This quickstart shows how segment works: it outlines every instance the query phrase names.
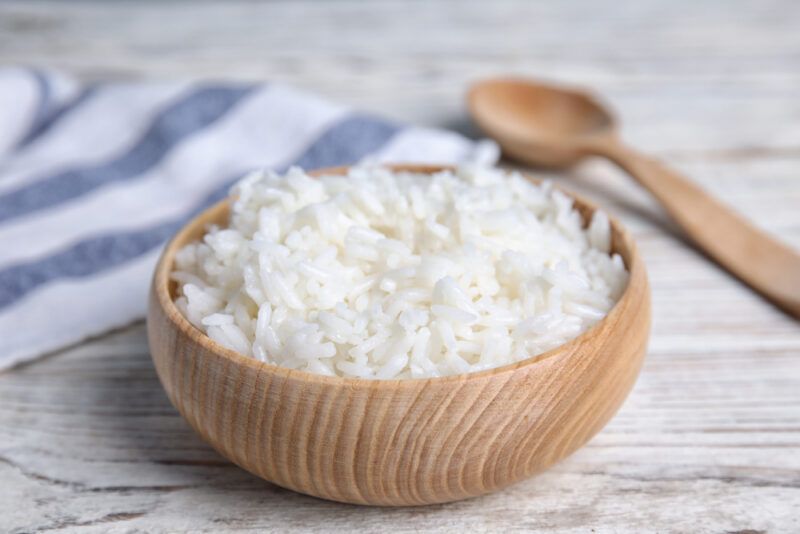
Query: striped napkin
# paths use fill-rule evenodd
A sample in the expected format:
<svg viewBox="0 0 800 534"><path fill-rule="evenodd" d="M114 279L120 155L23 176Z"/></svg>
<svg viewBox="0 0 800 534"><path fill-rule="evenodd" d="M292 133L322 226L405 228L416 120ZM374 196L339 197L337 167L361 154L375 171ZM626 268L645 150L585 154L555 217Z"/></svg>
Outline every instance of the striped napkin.
<svg viewBox="0 0 800 534"><path fill-rule="evenodd" d="M278 84L112 82L83 85L64 75L27 69L0 69L0 370L144 317L150 275L163 243L194 214L225 195L233 181L254 168L286 169L294 164L308 169L354 163L362 160L446 163L470 161L493 164L499 152L491 142L474 142L452 132L403 125L354 111Z"/></svg>

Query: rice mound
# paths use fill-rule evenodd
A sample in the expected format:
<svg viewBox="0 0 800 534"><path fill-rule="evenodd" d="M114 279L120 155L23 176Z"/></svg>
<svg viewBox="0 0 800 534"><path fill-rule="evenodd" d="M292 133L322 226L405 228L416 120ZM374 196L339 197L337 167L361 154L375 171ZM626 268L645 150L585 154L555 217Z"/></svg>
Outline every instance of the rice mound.
<svg viewBox="0 0 800 534"><path fill-rule="evenodd" d="M228 228L211 227L201 242L189 244L177 253L172 278L178 282L177 306L195 326L226 347L265 362L325 375L385 379L436 377L493 368L535 356L575 338L606 315L624 290L629 276L620 255L610 253L610 224L604 212L596 210L587 229L569 197L547 183L534 184L517 173L482 167L465 167L432 175L365 166L352 168L346 176L310 177L297 167L282 175L271 172L251 173L232 188L232 209Z"/></svg>

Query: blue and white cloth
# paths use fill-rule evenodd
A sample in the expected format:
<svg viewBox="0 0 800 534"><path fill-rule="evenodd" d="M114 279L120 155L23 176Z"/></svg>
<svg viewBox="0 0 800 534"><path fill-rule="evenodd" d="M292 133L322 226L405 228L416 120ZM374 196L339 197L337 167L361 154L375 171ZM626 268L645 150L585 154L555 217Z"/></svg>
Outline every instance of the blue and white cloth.
<svg viewBox="0 0 800 534"><path fill-rule="evenodd" d="M149 280L162 244L192 216L227 193L230 184L252 168L284 169L295 164L306 169L355 163L361 160L445 163L476 161L493 164L499 154L492 143L471 141L453 132L403 125L360 113L278 84L113 82L84 85L64 75L28 69L0 69L0 370L144 317Z"/></svg>

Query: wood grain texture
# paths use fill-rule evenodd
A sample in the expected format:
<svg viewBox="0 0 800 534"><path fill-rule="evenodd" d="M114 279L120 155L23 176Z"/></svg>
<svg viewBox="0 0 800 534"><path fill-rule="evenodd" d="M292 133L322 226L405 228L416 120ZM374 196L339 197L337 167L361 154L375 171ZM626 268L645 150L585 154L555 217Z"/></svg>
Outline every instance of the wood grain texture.
<svg viewBox="0 0 800 534"><path fill-rule="evenodd" d="M683 241L653 200L608 164L593 161L553 179L610 209L632 231L647 266L653 292L653 332L642 372L631 395L611 422L577 453L531 479L483 497L428 507L373 508L342 505L278 488L228 462L205 444L169 403L153 367L142 322L0 376L0 530L12 532L334 532L631 532L799 532L800 524L800 330L794 322L707 261ZM0 2L0 62L59 67L87 78L208 76L280 80L365 109L423 124L467 130L462 96L470 81L504 73L541 77L592 87L607 97L625 125L626 139L659 156L794 248L800 247L798 168L800 161L800 3L792 1L713 0L706 2L645 0L622 4L610 1L535 2L510 1L427 1L424 9L410 10L404 2L227 2L223 4L169 2Z"/></svg>
<svg viewBox="0 0 800 534"><path fill-rule="evenodd" d="M188 243L202 238L209 225L227 226L228 204L225 200L193 219L166 247L154 274L147 323L152 359L170 400L198 433L226 458L271 482L310 495L347 503L401 506L449 502L488 493L529 477L575 451L605 425L631 390L640 369L650 331L650 292L643 263L629 234L612 219L612 249L624 258L630 274L628 286L610 313L583 335L537 358L483 372L440 378L409 380L373 380L321 376L256 361L217 344L189 323L174 304L175 283L170 281L175 254ZM394 170L431 173L443 168L399 165ZM578 199L575 204L588 224L594 208ZM318 172L345 173L345 168Z"/></svg>

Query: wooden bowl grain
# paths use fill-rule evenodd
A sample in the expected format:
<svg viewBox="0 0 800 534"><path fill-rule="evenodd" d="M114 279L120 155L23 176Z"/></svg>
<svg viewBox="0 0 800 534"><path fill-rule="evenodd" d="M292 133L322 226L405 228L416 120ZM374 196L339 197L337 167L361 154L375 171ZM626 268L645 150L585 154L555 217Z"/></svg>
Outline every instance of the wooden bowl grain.
<svg viewBox="0 0 800 534"><path fill-rule="evenodd" d="M189 323L174 305L175 284L169 280L176 251L189 242L201 238L210 223L226 225L229 207L225 200L196 217L173 238L161 256L152 281L147 328L152 357L160 379L172 403L204 440L237 465L277 485L310 495L342 502L375 505L416 505L454 501L495 491L544 469L580 448L610 420L633 386L645 354L650 322L650 293L644 266L629 234L612 218L613 249L622 256L631 274L627 288L607 316L583 335L534 359L482 372L437 378L384 381L323 376L263 363L220 346ZM393 169L432 173L444 167L402 165ZM575 199L585 219L595 209L590 203ZM345 167L324 172L346 172Z"/></svg>

